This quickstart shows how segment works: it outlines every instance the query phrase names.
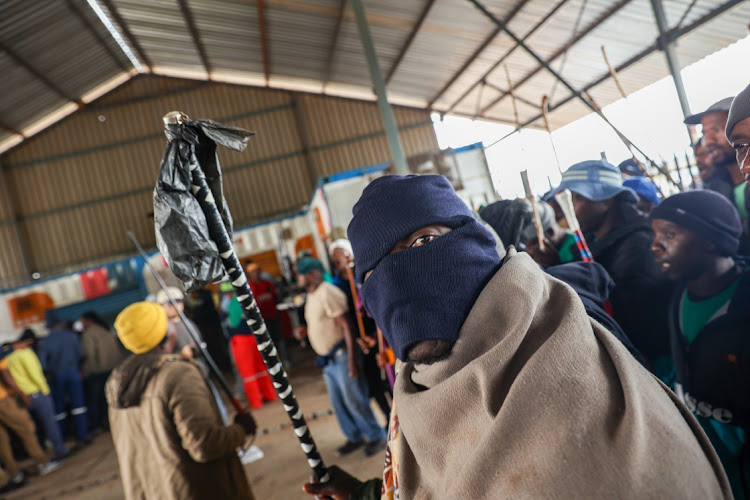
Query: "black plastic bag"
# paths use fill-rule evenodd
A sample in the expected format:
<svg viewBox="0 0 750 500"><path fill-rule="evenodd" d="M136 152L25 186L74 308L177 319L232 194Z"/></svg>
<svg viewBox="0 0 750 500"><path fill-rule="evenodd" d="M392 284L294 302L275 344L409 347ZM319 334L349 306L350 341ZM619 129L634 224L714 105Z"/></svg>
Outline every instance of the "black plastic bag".
<svg viewBox="0 0 750 500"><path fill-rule="evenodd" d="M191 189L191 178L190 163L197 163L204 172L227 231L231 236L232 220L223 194L221 170L216 151L216 143L237 151L243 151L254 132L228 126L209 120L200 119L165 125L165 132L169 141L162 159L158 178L154 191L154 215L157 246L173 272L183 283L187 291L197 290L208 284L221 280L225 274L216 245L210 238L205 216Z"/></svg>

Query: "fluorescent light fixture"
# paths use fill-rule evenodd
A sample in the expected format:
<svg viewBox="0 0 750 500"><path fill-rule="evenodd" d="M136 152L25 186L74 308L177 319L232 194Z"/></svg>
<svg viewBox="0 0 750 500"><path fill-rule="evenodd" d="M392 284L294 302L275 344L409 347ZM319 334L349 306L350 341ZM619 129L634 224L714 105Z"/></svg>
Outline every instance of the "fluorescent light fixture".
<svg viewBox="0 0 750 500"><path fill-rule="evenodd" d="M98 3L97 0L87 0L88 3L97 15L121 49L139 73L145 73L145 70L143 66L119 33L114 24Z"/></svg>

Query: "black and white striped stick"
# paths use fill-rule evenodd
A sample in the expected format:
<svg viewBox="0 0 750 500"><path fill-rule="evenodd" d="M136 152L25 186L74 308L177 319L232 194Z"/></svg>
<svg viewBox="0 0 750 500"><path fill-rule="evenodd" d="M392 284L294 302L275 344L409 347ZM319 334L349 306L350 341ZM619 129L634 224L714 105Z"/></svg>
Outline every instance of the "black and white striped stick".
<svg viewBox="0 0 750 500"><path fill-rule="evenodd" d="M320 482L326 482L330 479L327 470L319 454L302 412L298 404L274 344L270 337L256 302L249 287L248 282L234 248L204 174L193 151L191 155L189 166L192 178L192 191L205 215L210 238L217 246L224 267L229 277L239 301L242 306L247 325L252 331L276 391L291 421L309 465Z"/></svg>

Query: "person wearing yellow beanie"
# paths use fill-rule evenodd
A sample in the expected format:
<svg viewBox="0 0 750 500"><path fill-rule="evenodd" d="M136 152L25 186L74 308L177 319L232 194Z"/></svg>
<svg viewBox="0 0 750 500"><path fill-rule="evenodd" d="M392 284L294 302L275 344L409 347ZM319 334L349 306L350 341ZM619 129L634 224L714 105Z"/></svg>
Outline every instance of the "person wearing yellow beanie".
<svg viewBox="0 0 750 500"><path fill-rule="evenodd" d="M106 386L111 434L118 457L125 496L129 499L142 498L222 498L253 499L253 495L236 451L243 443L246 437L255 433L255 422L249 414L238 414L231 425L224 425L206 379L196 363L181 356L164 353L167 334L167 314L161 305L149 302L139 302L126 307L115 320L115 328L122 343L133 354L112 372Z"/></svg>
<svg viewBox="0 0 750 500"><path fill-rule="evenodd" d="M167 330L167 316L162 306L152 302L138 302L127 307L117 316L114 326L118 336L124 347L135 354L139 354L147 352L158 346L166 336Z"/></svg>

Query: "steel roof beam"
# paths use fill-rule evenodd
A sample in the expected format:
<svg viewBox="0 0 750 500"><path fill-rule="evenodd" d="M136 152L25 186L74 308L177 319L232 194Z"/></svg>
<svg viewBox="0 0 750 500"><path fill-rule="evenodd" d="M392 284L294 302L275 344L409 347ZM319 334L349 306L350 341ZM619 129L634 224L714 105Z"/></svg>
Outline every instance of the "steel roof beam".
<svg viewBox="0 0 750 500"><path fill-rule="evenodd" d="M266 84L268 87L270 80L270 60L269 56L267 35L264 11L263 0L256 0L260 38L262 54L263 67Z"/></svg>
<svg viewBox="0 0 750 500"><path fill-rule="evenodd" d="M385 78L385 84L388 85L396 72L406 53L410 47L419 31L422 27L429 13L435 2L435 0L428 0L419 17L414 27L407 38L406 42L401 49Z"/></svg>
<svg viewBox="0 0 750 500"><path fill-rule="evenodd" d="M534 108L538 108L540 107L539 103L535 103L523 97L516 94L515 97L516 100ZM486 85L495 90L502 93L508 93L508 91L488 81L483 81Z"/></svg>
<svg viewBox="0 0 750 500"><path fill-rule="evenodd" d="M208 59L208 57L201 39L191 11L187 3L187 0L178 0L181 12L191 36L196 49L199 55L202 64L210 81L212 68Z"/></svg>
<svg viewBox="0 0 750 500"><path fill-rule="evenodd" d="M509 50L494 64L486 71L482 77L478 80L453 103L445 112L449 113L473 91L482 81L486 81L490 74L496 70L518 47L518 43ZM560 0L550 12L537 22L527 34L521 39L525 41L532 35L564 5L569 0ZM503 92L505 96L508 92Z"/></svg>
<svg viewBox="0 0 750 500"><path fill-rule="evenodd" d="M18 130L4 123L0 123L0 130L3 130L10 133L18 135L25 138L25 136Z"/></svg>
<svg viewBox="0 0 750 500"><path fill-rule="evenodd" d="M4 51L5 53L19 65L23 67L47 87L65 100L77 103L80 106L84 106L80 98L73 97L60 88L57 84L53 82L30 63L2 42L0 42L0 50Z"/></svg>
<svg viewBox="0 0 750 500"><path fill-rule="evenodd" d="M594 110L586 98L575 89L555 70L549 65L555 60L566 52L573 46L601 24L633 0L620 0L604 12L584 28L581 32L577 34L561 47L545 61L534 51L512 32L477 0L467 0L478 8L488 17L498 24L517 44L539 63L539 66L523 77L520 82L516 83L514 86L517 90L542 70L546 69L569 90L575 94L590 108ZM507 93L498 97L480 111L480 115L484 114L501 100L509 94Z"/></svg>
<svg viewBox="0 0 750 500"><path fill-rule="evenodd" d="M334 59L335 52L343 21L345 10L346 0L340 0L340 4L337 19L335 25L333 34L329 48L326 67L323 80L323 90L330 80Z"/></svg>
<svg viewBox="0 0 750 500"><path fill-rule="evenodd" d="M428 103L426 107L431 108L445 93L463 74L468 68L495 39L503 30L497 26L488 37L486 37L482 43L453 75L448 81L435 95ZM508 24L527 3L530 0L521 0L503 20L504 24ZM482 82L480 80L477 84Z"/></svg>
<svg viewBox="0 0 750 500"><path fill-rule="evenodd" d="M66 3L70 10L76 15L96 40L101 47L107 52L117 65L121 69L125 72L129 72L131 68L127 67L106 42L105 40L88 20L82 10L75 4L73 0L66 0Z"/></svg>
<svg viewBox="0 0 750 500"><path fill-rule="evenodd" d="M105 6L114 20L115 21L130 45L136 52L138 59L143 62L150 73L152 70L152 61L146 55L142 48L125 23L125 22L113 4L112 0L100 0Z"/></svg>
<svg viewBox="0 0 750 500"><path fill-rule="evenodd" d="M692 23L684 27L672 28L664 34L665 38L671 41L675 41L730 9L744 2L746 0L730 0L714 9ZM653 53L659 49L659 44L656 42L650 46L615 67L615 71L619 73ZM582 92L587 92L609 79L612 75L607 71L598 78L587 84L582 90ZM562 107L577 97L576 95L570 95L549 108L550 113ZM521 128L527 127L543 117L541 113L522 124ZM511 133L502 138L508 137Z"/></svg>

